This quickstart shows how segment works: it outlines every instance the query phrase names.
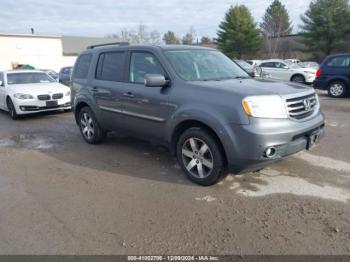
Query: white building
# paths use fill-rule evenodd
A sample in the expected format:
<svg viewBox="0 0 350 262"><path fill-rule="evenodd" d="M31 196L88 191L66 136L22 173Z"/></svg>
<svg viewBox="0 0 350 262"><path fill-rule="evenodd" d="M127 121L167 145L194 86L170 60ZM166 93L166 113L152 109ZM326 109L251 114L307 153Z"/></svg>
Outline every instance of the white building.
<svg viewBox="0 0 350 262"><path fill-rule="evenodd" d="M114 39L108 38L78 37L55 36L41 35L32 35L10 34L0 34L0 71L3 70L13 69L20 65L29 65L33 66L37 69L51 69L58 72L62 67L74 65L75 60L78 54L85 49L89 45L105 43L118 42Z"/></svg>

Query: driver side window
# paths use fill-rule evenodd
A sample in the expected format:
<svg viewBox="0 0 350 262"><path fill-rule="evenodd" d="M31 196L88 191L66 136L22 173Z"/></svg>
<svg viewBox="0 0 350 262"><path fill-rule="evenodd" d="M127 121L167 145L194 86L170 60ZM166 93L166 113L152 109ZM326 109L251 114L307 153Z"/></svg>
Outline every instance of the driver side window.
<svg viewBox="0 0 350 262"><path fill-rule="evenodd" d="M132 52L130 62L130 68L129 81L133 83L144 83L144 76L147 74L159 74L165 76L165 72L162 66L158 60L153 54L146 52Z"/></svg>

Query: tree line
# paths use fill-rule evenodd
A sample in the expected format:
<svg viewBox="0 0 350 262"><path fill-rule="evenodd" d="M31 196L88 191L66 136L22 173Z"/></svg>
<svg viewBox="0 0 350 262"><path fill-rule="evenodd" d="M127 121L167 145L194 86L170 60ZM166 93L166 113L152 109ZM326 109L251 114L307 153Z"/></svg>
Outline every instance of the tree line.
<svg viewBox="0 0 350 262"><path fill-rule="evenodd" d="M195 28L190 27L187 33L182 37L177 36L174 31L169 31L162 35L156 30L151 31L144 25L139 25L138 28L131 30L124 27L119 34L109 35L122 41L126 41L131 43L170 44L183 44L187 45L196 44L209 44L213 42L217 43L219 49L232 58L241 58L246 55L251 56L255 54L265 45L266 53L271 57L275 56L282 44L279 40L291 34L294 29L287 10L284 4L279 0L274 0L267 8L260 24L256 23L249 9L244 5L239 5L231 6L225 15L223 21L220 23L215 40L204 35L201 39L197 39ZM308 52L312 53L316 57L322 57L336 51L344 51L347 42L346 37L350 35L350 13L349 0L312 0L308 8L305 13L301 15L302 25L297 30L300 37L300 42L306 46Z"/></svg>
<svg viewBox="0 0 350 262"><path fill-rule="evenodd" d="M246 54L253 54L261 48L262 43L265 43L269 55L274 55L278 48L280 38L291 34L293 30L293 26L290 20L288 12L285 6L278 0L274 0L271 5L267 8L260 24L255 23L250 11L245 5L239 5L233 6L229 9L219 27L217 40L218 46L224 53L231 57L241 57ZM335 51L345 51L346 38L350 33L350 13L349 0L313 0L304 14L301 15L302 24L299 31L300 39L299 41L305 45L308 51L312 53L315 57L322 57L330 54ZM268 40L274 39L273 42Z"/></svg>

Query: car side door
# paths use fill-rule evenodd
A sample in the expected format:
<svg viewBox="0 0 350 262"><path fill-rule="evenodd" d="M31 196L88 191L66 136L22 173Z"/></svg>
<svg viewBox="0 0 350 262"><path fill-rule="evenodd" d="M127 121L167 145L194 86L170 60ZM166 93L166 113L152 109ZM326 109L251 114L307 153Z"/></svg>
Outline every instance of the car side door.
<svg viewBox="0 0 350 262"><path fill-rule="evenodd" d="M292 72L288 65L284 63L280 62L275 62L275 66L276 74L278 77L278 79L285 81L290 81L291 75L292 77Z"/></svg>
<svg viewBox="0 0 350 262"><path fill-rule="evenodd" d="M170 85L162 87L146 87L144 83L144 76L147 74L157 74L165 76L169 80L169 76L164 67L161 63L159 58L154 53L147 51L130 51L128 57L128 81L125 85L126 91L123 95L123 113L126 118L124 124L131 131L141 135L146 135L149 139L154 138L158 139L164 138L165 132L165 126L170 114L169 95L171 89Z"/></svg>
<svg viewBox="0 0 350 262"><path fill-rule="evenodd" d="M275 67L275 63L273 62L264 62L262 63L261 63L260 67L261 67L263 71L271 75L271 79L272 78L278 79L278 73Z"/></svg>
<svg viewBox="0 0 350 262"><path fill-rule="evenodd" d="M125 68L126 64L126 51L122 50L116 51L105 51L98 54L94 77L91 81L94 100L101 113L102 120L105 126L113 130L115 130L122 127L122 123L123 115L122 117L123 105L122 96L126 91L125 83L126 77L126 72Z"/></svg>

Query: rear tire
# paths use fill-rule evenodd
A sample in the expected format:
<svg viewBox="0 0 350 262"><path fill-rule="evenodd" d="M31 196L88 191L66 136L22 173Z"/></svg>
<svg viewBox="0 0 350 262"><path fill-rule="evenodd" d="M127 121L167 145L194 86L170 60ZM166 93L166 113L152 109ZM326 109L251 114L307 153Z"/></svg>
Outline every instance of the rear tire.
<svg viewBox="0 0 350 262"><path fill-rule="evenodd" d="M80 110L79 115L79 123L80 131L85 141L90 144L97 144L101 142L105 139L106 136L106 132L100 127L94 114L90 108L88 107L84 107Z"/></svg>
<svg viewBox="0 0 350 262"><path fill-rule="evenodd" d="M202 128L198 127L194 127L185 131L180 137L177 143L177 157L181 167L188 178L195 183L204 186L209 186L215 184L223 177L227 174L227 170L225 166L225 159L221 148L216 140L209 132Z"/></svg>
<svg viewBox="0 0 350 262"><path fill-rule="evenodd" d="M333 81L335 82L331 82L328 88L328 92L329 96L336 98L340 98L345 96L347 92L347 88L345 84L343 82L339 81Z"/></svg>
<svg viewBox="0 0 350 262"><path fill-rule="evenodd" d="M292 77L291 80L293 82L304 84L306 83L305 77L302 75L296 75Z"/></svg>
<svg viewBox="0 0 350 262"><path fill-rule="evenodd" d="M14 105L11 99L9 98L7 99L7 103L8 111L10 116L13 120L17 120L19 119L19 115L17 113Z"/></svg>

